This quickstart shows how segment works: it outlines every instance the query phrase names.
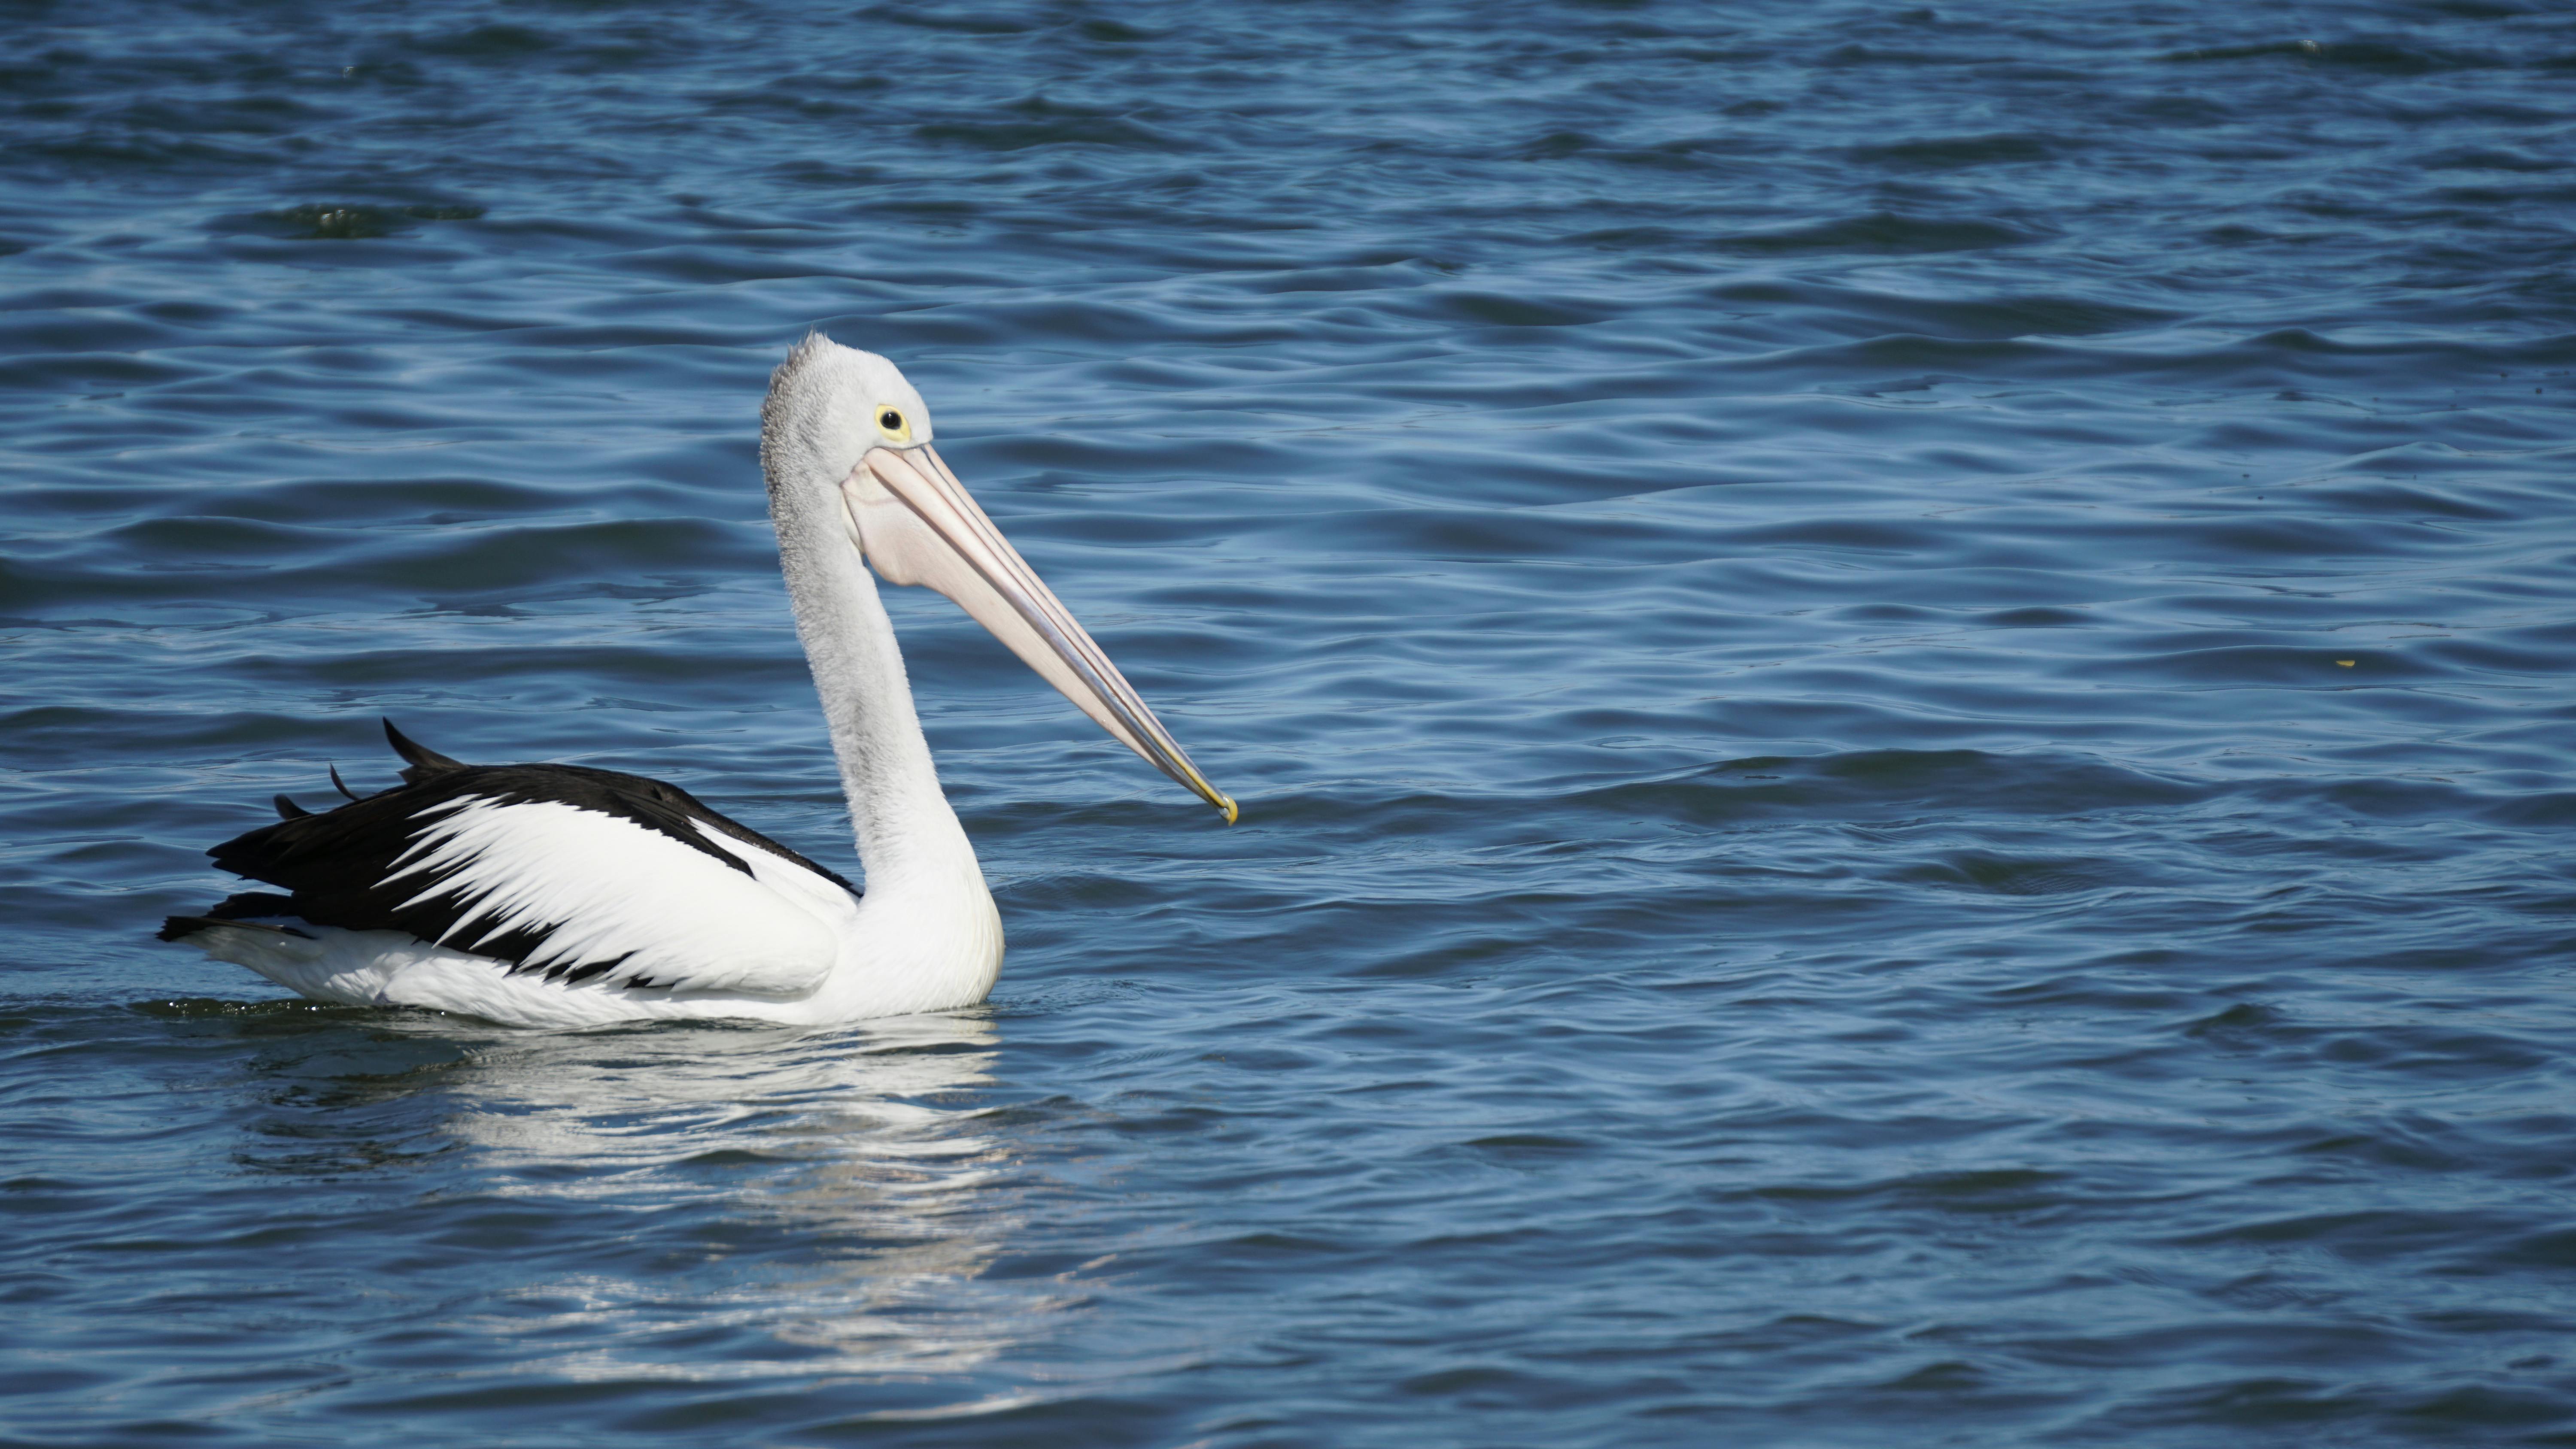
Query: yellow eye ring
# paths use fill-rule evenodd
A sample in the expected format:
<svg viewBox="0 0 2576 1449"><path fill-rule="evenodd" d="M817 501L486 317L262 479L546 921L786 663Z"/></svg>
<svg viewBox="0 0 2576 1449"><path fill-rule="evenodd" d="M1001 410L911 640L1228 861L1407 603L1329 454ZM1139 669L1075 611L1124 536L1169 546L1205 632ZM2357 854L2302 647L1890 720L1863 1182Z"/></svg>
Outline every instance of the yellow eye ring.
<svg viewBox="0 0 2576 1449"><path fill-rule="evenodd" d="M910 430L906 419L900 410L892 407L879 407L875 413L875 422L881 432L889 439L900 442L909 440Z"/></svg>

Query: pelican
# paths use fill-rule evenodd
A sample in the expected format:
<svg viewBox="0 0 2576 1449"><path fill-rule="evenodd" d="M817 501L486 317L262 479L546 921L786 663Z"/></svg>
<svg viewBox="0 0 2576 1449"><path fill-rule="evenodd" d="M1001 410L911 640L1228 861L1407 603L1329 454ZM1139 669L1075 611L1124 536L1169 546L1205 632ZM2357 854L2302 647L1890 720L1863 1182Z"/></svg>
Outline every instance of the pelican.
<svg viewBox="0 0 2576 1449"><path fill-rule="evenodd" d="M317 814L277 796L279 820L209 850L220 868L286 891L237 894L201 915L169 917L161 933L321 1002L430 1008L517 1026L559 1029L656 1018L741 1018L807 1026L959 1008L985 999L1004 957L1001 922L966 834L941 790L889 618L868 568L891 584L927 586L957 603L1106 731L1234 822L1238 808L1200 772L1095 642L995 527L934 449L932 419L917 392L889 360L809 335L774 372L762 415L761 459L790 604L822 703L855 834L866 890L660 781L577 765L467 765L417 744L385 721L404 784L362 799L331 775L349 802Z"/></svg>

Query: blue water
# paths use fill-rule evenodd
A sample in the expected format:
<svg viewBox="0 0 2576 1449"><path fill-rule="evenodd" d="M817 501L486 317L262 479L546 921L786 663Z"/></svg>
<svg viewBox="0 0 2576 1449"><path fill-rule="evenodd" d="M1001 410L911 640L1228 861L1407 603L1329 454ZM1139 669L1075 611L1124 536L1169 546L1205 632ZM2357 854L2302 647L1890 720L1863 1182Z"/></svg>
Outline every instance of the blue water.
<svg viewBox="0 0 2576 1449"><path fill-rule="evenodd" d="M0 910L0 1438L13 1445L2215 1446L2576 1443L2576 691L2576 15L2549 3L1114 5L102 4L17 6L0 25ZM819 1035L707 1026L555 1035L304 1003L150 933L226 890L199 852L266 817L269 794L389 783L378 715L467 760L572 760L661 776L829 863L850 859L821 726L777 581L753 445L765 372L809 326L897 358L931 401L946 456L1246 815L1233 830L1095 730L941 599L892 597L940 767L998 891L1012 953L989 1008Z"/></svg>

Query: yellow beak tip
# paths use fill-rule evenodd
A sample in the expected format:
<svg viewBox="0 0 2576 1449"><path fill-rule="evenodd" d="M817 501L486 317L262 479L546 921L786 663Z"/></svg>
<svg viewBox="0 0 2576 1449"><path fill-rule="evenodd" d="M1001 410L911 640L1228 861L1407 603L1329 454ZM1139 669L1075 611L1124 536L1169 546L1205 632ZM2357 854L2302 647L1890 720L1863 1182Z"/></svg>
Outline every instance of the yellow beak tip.
<svg viewBox="0 0 2576 1449"><path fill-rule="evenodd" d="M1231 826L1237 822L1239 814L1238 806L1233 799L1220 793L1219 798L1220 807L1224 813L1227 824Z"/></svg>

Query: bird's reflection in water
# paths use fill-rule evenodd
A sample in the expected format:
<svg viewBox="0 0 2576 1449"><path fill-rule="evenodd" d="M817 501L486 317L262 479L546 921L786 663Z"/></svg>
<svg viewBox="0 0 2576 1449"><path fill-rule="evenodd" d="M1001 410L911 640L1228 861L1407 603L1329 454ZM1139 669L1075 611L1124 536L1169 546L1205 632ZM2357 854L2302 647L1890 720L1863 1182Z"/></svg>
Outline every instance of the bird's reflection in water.
<svg viewBox="0 0 2576 1449"><path fill-rule="evenodd" d="M473 1330L517 1339L529 1370L578 1377L737 1379L783 1374L944 1376L969 1370L1032 1333L1066 1304L1063 1287L1046 1280L988 1283L983 1276L1012 1238L1021 1171L1004 1140L978 1125L996 1110L971 1095L988 1077L998 1038L978 1015L903 1018L814 1034L685 1025L574 1035L495 1035L472 1045L470 1064L443 1077L449 1136L470 1149L482 1216L501 1232L545 1238L513 1248L520 1269L541 1268L485 1300Z"/></svg>

